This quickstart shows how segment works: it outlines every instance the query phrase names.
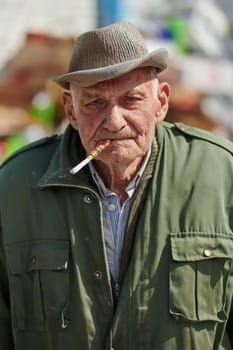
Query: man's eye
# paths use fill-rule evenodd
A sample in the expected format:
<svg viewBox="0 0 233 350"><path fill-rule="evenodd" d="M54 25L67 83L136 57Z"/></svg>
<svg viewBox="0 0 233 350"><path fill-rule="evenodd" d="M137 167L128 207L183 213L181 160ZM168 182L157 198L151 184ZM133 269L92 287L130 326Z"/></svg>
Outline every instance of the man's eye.
<svg viewBox="0 0 233 350"><path fill-rule="evenodd" d="M95 106L101 103L102 102L98 99L94 99L96 100L93 100L87 103L86 105L89 106Z"/></svg>
<svg viewBox="0 0 233 350"><path fill-rule="evenodd" d="M126 101L130 102L134 102L139 100L141 99L137 96L127 96L126 99Z"/></svg>

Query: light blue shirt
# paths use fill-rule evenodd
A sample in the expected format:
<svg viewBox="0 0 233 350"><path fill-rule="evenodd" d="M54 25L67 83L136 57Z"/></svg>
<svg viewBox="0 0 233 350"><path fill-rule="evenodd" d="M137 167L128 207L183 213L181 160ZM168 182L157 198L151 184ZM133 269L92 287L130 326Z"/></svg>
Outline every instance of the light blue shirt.
<svg viewBox="0 0 233 350"><path fill-rule="evenodd" d="M92 176L100 191L103 209L103 225L106 249L107 258L109 267L113 280L117 283L119 278L119 273L121 256L124 237L124 233L129 211L132 201L133 195L138 185L140 179L145 169L149 159L151 153L151 149L147 154L147 155L140 169L137 174L134 178L129 184L124 191L127 193L128 197L122 205L121 205L119 196L107 188L98 174L94 167L92 162L89 163L89 168L91 172Z"/></svg>

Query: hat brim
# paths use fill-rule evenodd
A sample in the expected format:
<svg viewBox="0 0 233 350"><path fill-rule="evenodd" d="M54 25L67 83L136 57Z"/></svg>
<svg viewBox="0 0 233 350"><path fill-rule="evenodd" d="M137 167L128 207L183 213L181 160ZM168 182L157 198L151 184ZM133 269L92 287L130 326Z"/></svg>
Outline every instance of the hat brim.
<svg viewBox="0 0 233 350"><path fill-rule="evenodd" d="M85 70L81 70L67 73L53 78L56 83L65 89L69 89L70 83L74 83L79 86L84 87L92 86L99 82L111 79L120 76L140 67L152 67L156 69L158 74L162 71L167 68L168 53L166 49L161 48L153 51L145 56L141 58L129 61L119 63L105 67L101 67L93 69Z"/></svg>

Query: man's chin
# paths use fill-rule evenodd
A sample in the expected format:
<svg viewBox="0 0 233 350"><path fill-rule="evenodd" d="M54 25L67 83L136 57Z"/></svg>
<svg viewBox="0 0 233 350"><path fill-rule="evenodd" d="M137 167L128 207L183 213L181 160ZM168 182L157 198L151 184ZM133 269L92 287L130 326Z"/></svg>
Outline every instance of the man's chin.
<svg viewBox="0 0 233 350"><path fill-rule="evenodd" d="M101 155L98 159L107 164L109 165L107 166L120 166L118 167L127 166L135 162L137 162L137 158L139 163L144 156L138 154L132 150L131 149L128 153L126 150L122 151L124 150L119 151L119 150L114 149L112 150L106 150L106 153Z"/></svg>

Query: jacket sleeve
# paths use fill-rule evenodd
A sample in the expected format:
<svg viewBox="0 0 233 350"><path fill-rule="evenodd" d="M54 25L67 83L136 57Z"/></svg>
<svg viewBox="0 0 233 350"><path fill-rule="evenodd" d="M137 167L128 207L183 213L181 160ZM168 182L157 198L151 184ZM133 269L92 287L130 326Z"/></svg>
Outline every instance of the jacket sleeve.
<svg viewBox="0 0 233 350"><path fill-rule="evenodd" d="M12 333L11 322L10 303L8 283L8 276L6 267L5 256L3 247L2 242L2 235L1 222L0 225L0 339L1 349L8 350L13 350L15 349L13 341L13 337Z"/></svg>
<svg viewBox="0 0 233 350"><path fill-rule="evenodd" d="M232 350L233 348L233 299L231 302L231 310L228 321L227 326L227 332L228 336L231 346ZM230 214L230 226L233 233L233 200L232 198L232 202ZM232 192L233 194L233 191ZM232 197L233 199L233 196Z"/></svg>

